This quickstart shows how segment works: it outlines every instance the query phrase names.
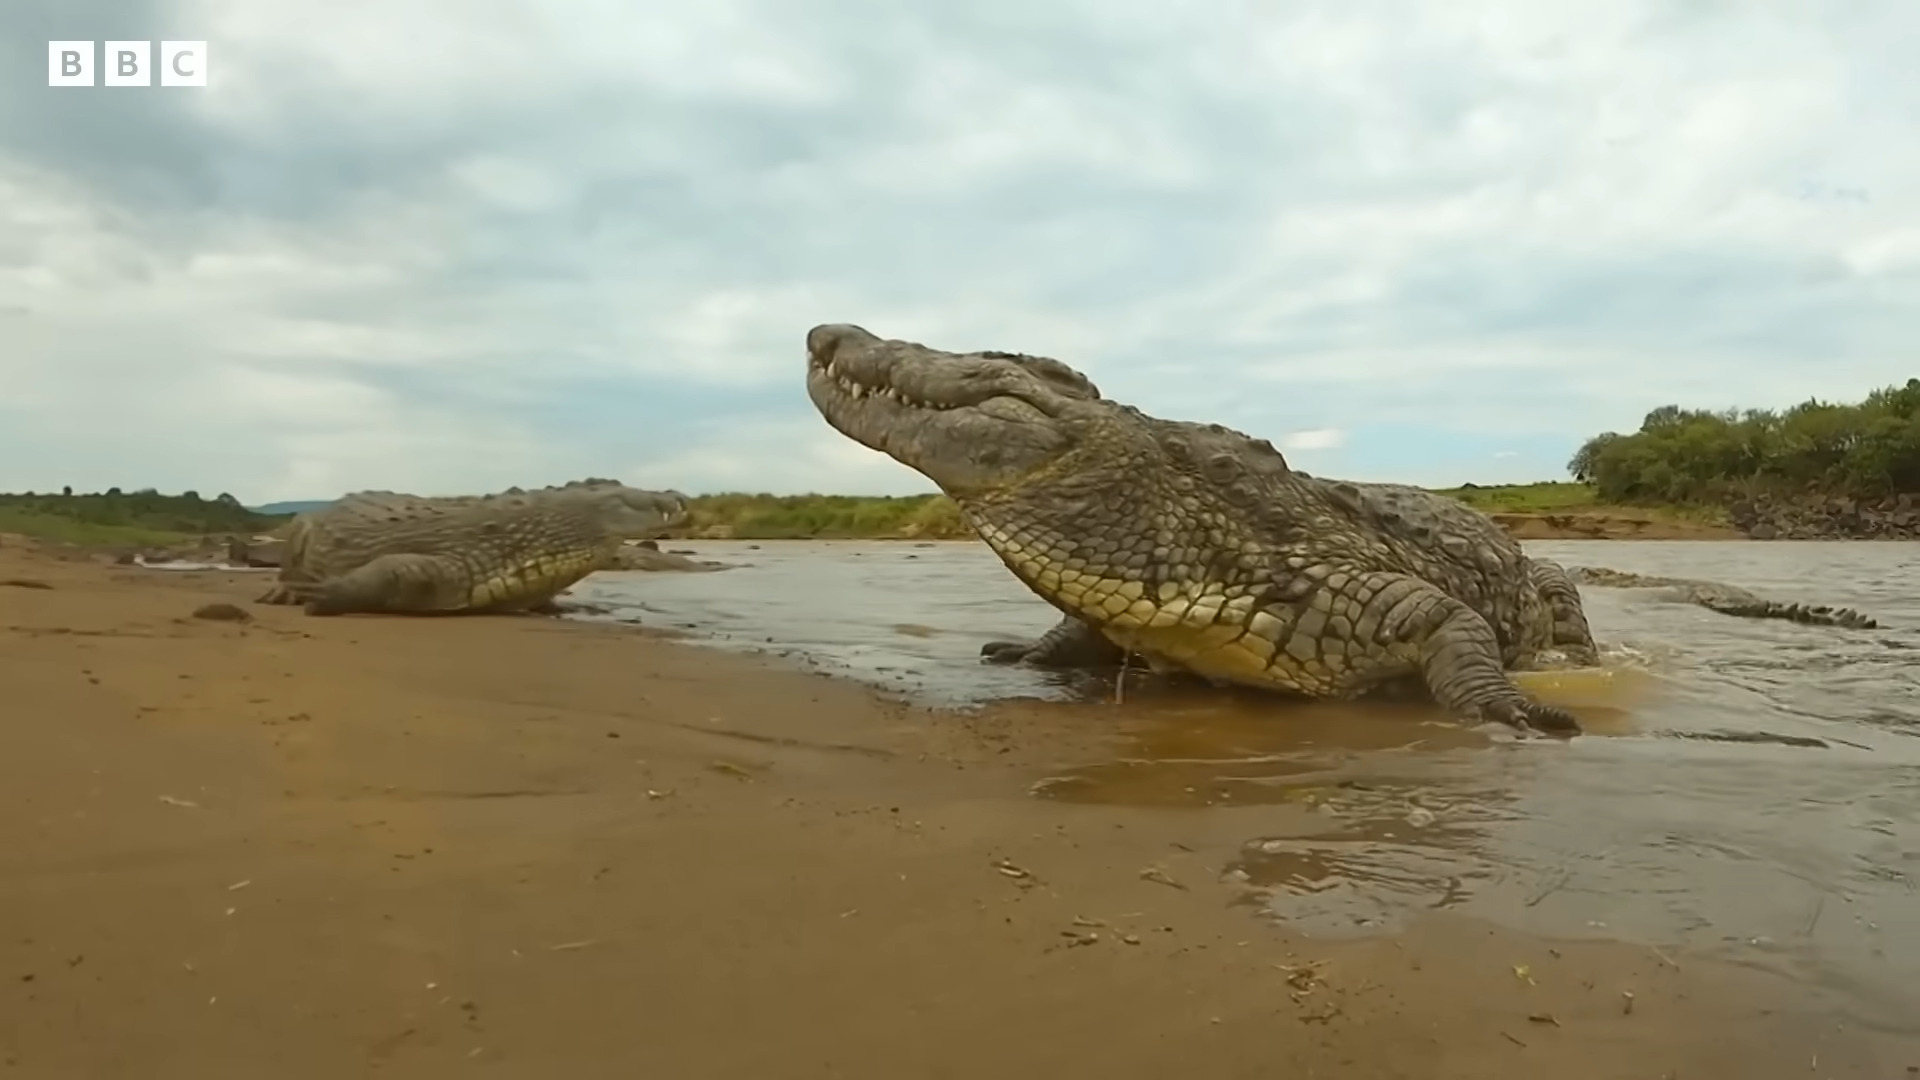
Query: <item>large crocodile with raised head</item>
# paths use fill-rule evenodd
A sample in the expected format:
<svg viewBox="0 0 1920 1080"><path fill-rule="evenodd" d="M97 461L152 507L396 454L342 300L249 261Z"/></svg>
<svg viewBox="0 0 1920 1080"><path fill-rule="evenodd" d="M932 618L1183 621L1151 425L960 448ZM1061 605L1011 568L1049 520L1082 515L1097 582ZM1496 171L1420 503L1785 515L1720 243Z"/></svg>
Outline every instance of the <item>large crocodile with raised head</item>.
<svg viewBox="0 0 1920 1080"><path fill-rule="evenodd" d="M623 540L654 537L686 520L686 498L679 493L641 490L610 480L592 479L530 491L515 489L488 496L425 497L386 491L357 492L298 516L290 526L277 584L258 601L267 604L304 604L308 614L505 612L546 609L559 593L597 570L615 568Z"/></svg>
<svg viewBox="0 0 1920 1080"><path fill-rule="evenodd" d="M1414 488L1329 481L1292 470L1271 444L1219 426L1161 420L1104 398L1086 376L1055 359L995 351L954 353L877 336L857 326L838 324L812 328L807 337L809 395L829 425L923 473L956 501L974 528L1018 578L1067 617L1038 642L989 644L992 656L1050 663L1103 662L1131 653L1157 668L1311 697L1345 698L1418 680L1441 706L1463 716L1558 732L1579 730L1571 713L1530 700L1506 674L1558 649L1589 663L1594 648L1573 584L1555 564L1529 559L1504 529L1470 507Z"/></svg>

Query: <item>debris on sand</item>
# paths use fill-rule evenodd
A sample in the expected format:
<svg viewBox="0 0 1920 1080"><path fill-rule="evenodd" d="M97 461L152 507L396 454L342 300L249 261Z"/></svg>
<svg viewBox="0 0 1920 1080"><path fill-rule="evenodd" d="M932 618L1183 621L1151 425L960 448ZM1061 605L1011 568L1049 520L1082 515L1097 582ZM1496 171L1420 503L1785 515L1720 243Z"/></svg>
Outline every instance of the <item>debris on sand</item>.
<svg viewBox="0 0 1920 1080"><path fill-rule="evenodd" d="M0 581L0 587L9 587L38 590L52 590L53 586L49 583L35 579L6 579Z"/></svg>
<svg viewBox="0 0 1920 1080"><path fill-rule="evenodd" d="M1032 889L1038 882L1032 872L1013 863L1007 859L1003 858L993 863L994 868L1002 875L1012 880L1014 884L1023 889Z"/></svg>
<svg viewBox="0 0 1920 1080"><path fill-rule="evenodd" d="M251 622L253 617L250 613L231 603L213 603L198 608L192 614L193 618L214 621L224 621L242 623Z"/></svg>
<svg viewBox="0 0 1920 1080"><path fill-rule="evenodd" d="M1140 872L1139 877L1144 880L1153 882L1181 890L1186 891L1188 887L1174 879L1164 870L1157 866L1150 866Z"/></svg>

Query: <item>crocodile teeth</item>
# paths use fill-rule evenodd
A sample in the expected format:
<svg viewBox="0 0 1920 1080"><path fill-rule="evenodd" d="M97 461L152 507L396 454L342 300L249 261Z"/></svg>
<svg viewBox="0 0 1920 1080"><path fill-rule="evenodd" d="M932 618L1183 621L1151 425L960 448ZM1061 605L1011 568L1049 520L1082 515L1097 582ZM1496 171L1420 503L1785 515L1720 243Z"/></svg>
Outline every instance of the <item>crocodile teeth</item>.
<svg viewBox="0 0 1920 1080"><path fill-rule="evenodd" d="M826 370L844 392L856 400L871 396L884 399L916 410L946 411L954 406L923 401L912 397L893 387L870 387L838 374L831 363Z"/></svg>

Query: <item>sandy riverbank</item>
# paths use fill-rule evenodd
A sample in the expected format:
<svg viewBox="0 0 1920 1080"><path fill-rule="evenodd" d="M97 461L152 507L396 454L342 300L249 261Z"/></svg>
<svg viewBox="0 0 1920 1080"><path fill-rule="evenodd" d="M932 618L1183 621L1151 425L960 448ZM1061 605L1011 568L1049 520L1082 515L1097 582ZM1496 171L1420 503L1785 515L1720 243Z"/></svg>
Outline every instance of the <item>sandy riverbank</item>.
<svg viewBox="0 0 1920 1080"><path fill-rule="evenodd" d="M1651 513L1496 513L1490 515L1511 534L1521 540L1696 540L1720 541L1749 539L1744 534L1728 525L1675 517L1658 516Z"/></svg>
<svg viewBox="0 0 1920 1080"><path fill-rule="evenodd" d="M157 573L0 550L0 583L0 605L0 1076L117 1078L406 1076L745 1078L1090 1077L1899 1077L1920 1052L1837 1024L1823 1004L1764 977L1634 945L1542 941L1462 921L1436 920L1398 937L1334 944L1300 938L1231 906L1215 870L1242 837L1205 814L1039 802L1024 791L1047 768L1110 754L1114 735L1097 710L1011 707L977 719L934 715L879 700L861 687L628 630L523 618L321 620L244 603L264 585L260 575ZM253 613L247 625L191 619L192 610L225 600Z"/></svg>

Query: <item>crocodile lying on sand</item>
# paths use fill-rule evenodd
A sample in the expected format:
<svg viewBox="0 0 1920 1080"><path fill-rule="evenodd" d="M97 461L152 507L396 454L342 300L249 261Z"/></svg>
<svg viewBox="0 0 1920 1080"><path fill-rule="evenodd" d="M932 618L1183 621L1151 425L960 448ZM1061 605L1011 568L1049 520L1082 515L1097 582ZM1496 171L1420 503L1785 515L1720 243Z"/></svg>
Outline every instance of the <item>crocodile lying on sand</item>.
<svg viewBox="0 0 1920 1080"><path fill-rule="evenodd" d="M1068 663L1137 654L1155 668L1318 698L1346 698L1419 680L1440 705L1462 716L1557 732L1579 731L1571 713L1530 700L1506 674L1556 649L1590 658L1594 649L1574 585L1557 565L1528 558L1506 531L1472 508L1417 489L1327 481L1294 471L1271 444L1222 427L1161 420L1104 398L1084 375L1058 360L1003 352L954 353L879 337L855 325L819 325L808 333L808 393L827 422L842 433L923 473L956 501L974 528L1021 581L1068 617L1035 644L990 644L987 651L1037 662Z"/></svg>
<svg viewBox="0 0 1920 1080"><path fill-rule="evenodd" d="M308 614L498 612L539 610L548 607L557 594L594 572L614 566L622 540L654 536L686 520L686 498L679 493L638 490L611 480L592 479L531 491L515 490L488 496L426 497L384 491L355 493L297 517L291 525L277 584L257 602L269 604L304 604Z"/></svg>
<svg viewBox="0 0 1920 1080"><path fill-rule="evenodd" d="M1877 621L1853 609L1827 606L1783 603L1766 599L1738 587L1710 581L1641 575L1612 569L1576 566L1567 568L1566 573L1576 583L1602 587L1663 589L1670 598L1699 605L1714 611L1739 617L1780 619L1805 624L1860 629L1877 629Z"/></svg>

